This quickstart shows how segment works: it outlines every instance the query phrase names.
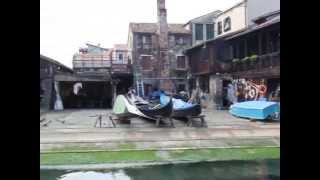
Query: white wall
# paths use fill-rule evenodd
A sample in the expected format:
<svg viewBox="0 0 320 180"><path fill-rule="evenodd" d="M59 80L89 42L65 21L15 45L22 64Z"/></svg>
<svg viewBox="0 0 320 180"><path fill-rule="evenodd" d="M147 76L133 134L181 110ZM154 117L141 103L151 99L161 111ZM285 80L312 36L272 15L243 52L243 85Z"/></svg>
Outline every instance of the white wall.
<svg viewBox="0 0 320 180"><path fill-rule="evenodd" d="M242 4L229 10L225 11L219 15L215 21L215 27L216 37L217 37L230 33L237 31L246 27L246 10L245 3L242 3ZM229 17L231 18L231 28L229 31L225 32L224 31L224 26L223 22L225 18L226 18ZM222 22L222 33L218 35L218 22Z"/></svg>

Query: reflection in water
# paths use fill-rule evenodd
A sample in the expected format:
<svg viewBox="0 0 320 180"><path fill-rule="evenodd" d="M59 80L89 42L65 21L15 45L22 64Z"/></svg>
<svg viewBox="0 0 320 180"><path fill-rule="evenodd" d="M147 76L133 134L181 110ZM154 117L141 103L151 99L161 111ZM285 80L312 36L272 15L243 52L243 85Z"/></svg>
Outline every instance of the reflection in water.
<svg viewBox="0 0 320 180"><path fill-rule="evenodd" d="M131 178L125 174L123 170L119 170L121 171L106 172L108 173L90 171L84 172L73 172L65 174L58 178L56 179L59 180L131 180Z"/></svg>
<svg viewBox="0 0 320 180"><path fill-rule="evenodd" d="M280 160L267 160L263 161L239 161L219 162L197 163L190 164L170 165L153 166L142 168L133 168L118 170L94 171L79 171L75 172L57 171L48 170L48 171L40 171L40 179L43 180L189 180L193 179L200 180L235 180L233 179L242 180L273 180L280 179Z"/></svg>

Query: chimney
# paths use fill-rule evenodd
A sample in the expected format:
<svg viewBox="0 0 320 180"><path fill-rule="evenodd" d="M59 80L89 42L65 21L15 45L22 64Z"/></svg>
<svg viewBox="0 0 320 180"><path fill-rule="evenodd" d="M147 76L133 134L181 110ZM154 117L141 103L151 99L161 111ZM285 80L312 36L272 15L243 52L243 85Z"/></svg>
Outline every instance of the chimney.
<svg viewBox="0 0 320 180"><path fill-rule="evenodd" d="M158 56L159 68L159 76L161 77L160 84L160 88L165 91L171 92L174 91L174 86L172 80L170 80L170 63L168 53L168 30L167 15L167 11L165 7L165 0L157 0L158 21L157 25L158 25L157 33L158 35L158 43L159 51Z"/></svg>
<svg viewBox="0 0 320 180"><path fill-rule="evenodd" d="M168 49L168 30L167 15L167 11L165 7L165 0L157 0L157 4L158 18L158 27L159 43L160 49Z"/></svg>

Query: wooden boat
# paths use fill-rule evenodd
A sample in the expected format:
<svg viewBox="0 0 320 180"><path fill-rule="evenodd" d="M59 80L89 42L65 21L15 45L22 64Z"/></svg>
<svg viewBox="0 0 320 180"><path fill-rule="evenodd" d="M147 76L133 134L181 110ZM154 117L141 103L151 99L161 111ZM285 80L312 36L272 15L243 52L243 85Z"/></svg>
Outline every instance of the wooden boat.
<svg viewBox="0 0 320 180"><path fill-rule="evenodd" d="M171 117L181 118L185 118L189 116L197 116L201 114L201 106L198 104L193 104L182 101L184 100L172 98L173 107L173 111L172 112ZM162 105L168 101L168 96L163 95L160 97L160 101Z"/></svg>
<svg viewBox="0 0 320 180"><path fill-rule="evenodd" d="M172 117L180 118L184 118L190 116L197 116L201 114L201 106L198 104L193 104L193 105L187 108L177 108L173 110Z"/></svg>
<svg viewBox="0 0 320 180"><path fill-rule="evenodd" d="M263 101L247 101L245 102L237 103L231 106L229 112L233 115L239 117L247 118L251 119L262 120L270 118L279 113L280 109L279 105L277 102Z"/></svg>
<svg viewBox="0 0 320 180"><path fill-rule="evenodd" d="M154 117L157 116L166 117L170 117L171 113L172 113L173 105L171 98L167 103L162 105L163 104L152 105L150 104L146 105L142 105L138 106L138 109L143 113L148 116Z"/></svg>
<svg viewBox="0 0 320 180"><path fill-rule="evenodd" d="M130 102L138 106L143 105L148 105L149 103L149 102L140 97L133 94L132 94L129 96L128 94L127 98Z"/></svg>
<svg viewBox="0 0 320 180"><path fill-rule="evenodd" d="M113 108L113 114L121 118L125 118L134 116L138 116L154 120L156 120L155 118L148 116L143 113L133 104L123 95L118 95L115 101Z"/></svg>

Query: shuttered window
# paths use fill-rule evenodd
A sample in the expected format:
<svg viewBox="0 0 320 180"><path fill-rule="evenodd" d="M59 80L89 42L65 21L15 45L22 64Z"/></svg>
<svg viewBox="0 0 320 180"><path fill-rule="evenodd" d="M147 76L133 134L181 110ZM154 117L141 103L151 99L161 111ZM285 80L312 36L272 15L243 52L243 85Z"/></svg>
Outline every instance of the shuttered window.
<svg viewBox="0 0 320 180"><path fill-rule="evenodd" d="M184 69L186 68L186 63L185 56L177 56L177 68Z"/></svg>
<svg viewBox="0 0 320 180"><path fill-rule="evenodd" d="M142 70L152 70L152 65L151 56L141 56L141 64Z"/></svg>

